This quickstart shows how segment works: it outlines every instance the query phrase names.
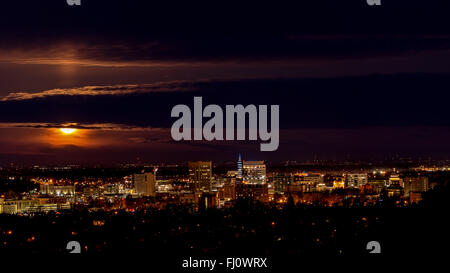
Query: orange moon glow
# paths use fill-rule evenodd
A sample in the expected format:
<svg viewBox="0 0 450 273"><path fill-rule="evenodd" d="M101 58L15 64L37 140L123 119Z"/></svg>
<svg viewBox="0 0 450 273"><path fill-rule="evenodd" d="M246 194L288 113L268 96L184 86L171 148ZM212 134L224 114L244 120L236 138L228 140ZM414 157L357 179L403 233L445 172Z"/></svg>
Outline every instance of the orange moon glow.
<svg viewBox="0 0 450 273"><path fill-rule="evenodd" d="M77 129L71 128L60 128L59 130L64 134L68 134L66 135L74 133L76 130Z"/></svg>

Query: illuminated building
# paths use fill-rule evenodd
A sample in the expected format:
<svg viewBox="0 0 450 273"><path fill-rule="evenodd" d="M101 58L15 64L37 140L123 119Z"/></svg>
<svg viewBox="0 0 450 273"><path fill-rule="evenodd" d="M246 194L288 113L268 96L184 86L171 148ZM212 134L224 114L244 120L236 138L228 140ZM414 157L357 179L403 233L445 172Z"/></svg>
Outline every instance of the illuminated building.
<svg viewBox="0 0 450 273"><path fill-rule="evenodd" d="M416 203L422 200L422 193L416 192L409 192L408 198L409 196L409 202L412 203Z"/></svg>
<svg viewBox="0 0 450 273"><path fill-rule="evenodd" d="M188 161L189 177L189 181L193 187L194 191L200 191L207 192L211 191L212 169L212 161L194 161L196 162Z"/></svg>
<svg viewBox="0 0 450 273"><path fill-rule="evenodd" d="M329 189L327 185L324 183L320 183L316 185L316 191L325 191Z"/></svg>
<svg viewBox="0 0 450 273"><path fill-rule="evenodd" d="M47 203L45 204L37 204L26 208L23 212L33 213L34 212L45 212L62 210L66 210L71 208L70 203Z"/></svg>
<svg viewBox="0 0 450 273"><path fill-rule="evenodd" d="M199 209L204 209L215 208L217 205L217 198L216 193L210 192L203 192L200 198L199 199Z"/></svg>
<svg viewBox="0 0 450 273"><path fill-rule="evenodd" d="M99 197L102 195L102 191L99 188L90 186L91 187L84 187L82 193L83 197L88 197L92 198L95 197Z"/></svg>
<svg viewBox="0 0 450 273"><path fill-rule="evenodd" d="M324 182L324 176L320 174L311 174L309 173L305 176L303 176L302 181L306 183L307 184L312 185L315 187L319 184Z"/></svg>
<svg viewBox="0 0 450 273"><path fill-rule="evenodd" d="M429 184L428 177L407 177L403 179L404 187L404 195L408 197L412 195L416 197L415 198L416 201L420 195L421 197L421 193L427 191L429 188Z"/></svg>
<svg viewBox="0 0 450 273"><path fill-rule="evenodd" d="M7 214L16 214L18 212L17 208L17 204L6 204L6 203L2 205L2 213Z"/></svg>
<svg viewBox="0 0 450 273"><path fill-rule="evenodd" d="M386 190L388 197L392 197L396 196L398 197L403 195L403 188L397 184L394 184L387 187Z"/></svg>
<svg viewBox="0 0 450 273"><path fill-rule="evenodd" d="M224 184L222 189L223 193L223 199L226 201L236 200L236 180L233 178L229 178L231 179L227 179Z"/></svg>
<svg viewBox="0 0 450 273"><path fill-rule="evenodd" d="M382 190L384 188L385 188L388 182L389 181L385 178L381 177L372 177L368 179L368 185L372 188L375 193L379 194Z"/></svg>
<svg viewBox="0 0 450 273"><path fill-rule="evenodd" d="M352 187L357 188L368 183L368 177L366 173L351 173L346 175L346 182L348 187Z"/></svg>
<svg viewBox="0 0 450 273"><path fill-rule="evenodd" d="M147 173L143 173L133 174L132 179L133 184L134 188L136 194L146 196L152 196L152 197L156 196L156 181L155 174L146 172Z"/></svg>
<svg viewBox="0 0 450 273"><path fill-rule="evenodd" d="M264 184L266 181L266 166L264 162L265 161L243 161L243 179L244 183L253 184Z"/></svg>
<svg viewBox="0 0 450 273"><path fill-rule="evenodd" d="M292 184L288 186L288 191L291 192L311 192L316 191L318 185L324 182L324 178L323 175L319 174L309 174L305 172L303 173L298 173L293 176L293 183L290 183Z"/></svg>
<svg viewBox="0 0 450 273"><path fill-rule="evenodd" d="M293 183L293 179L292 175L288 174L276 174L273 178L274 185L274 189L275 193L277 193L281 194L286 192L287 190L287 186L288 186Z"/></svg>
<svg viewBox="0 0 450 273"><path fill-rule="evenodd" d="M107 186L106 184L105 194L120 194L125 192L124 185L122 184L108 184Z"/></svg>
<svg viewBox="0 0 450 273"><path fill-rule="evenodd" d="M249 198L257 201L264 202L268 202L269 200L268 185L267 183L261 184L251 184L239 183L237 184L236 185L236 196L239 198Z"/></svg>
<svg viewBox="0 0 450 273"><path fill-rule="evenodd" d="M342 177L336 177L334 181L333 182L333 187L334 189L341 188L345 188L345 179Z"/></svg>
<svg viewBox="0 0 450 273"><path fill-rule="evenodd" d="M23 213L46 212L50 211L54 211L66 209L71 209L70 203L60 200L64 202L49 202L49 198L44 198L42 199L32 199L14 200L4 201L2 205L2 213L10 214Z"/></svg>
<svg viewBox="0 0 450 273"><path fill-rule="evenodd" d="M195 194L192 192L182 192L179 197L182 204L189 205L196 205L196 204L198 201Z"/></svg>
<svg viewBox="0 0 450 273"><path fill-rule="evenodd" d="M75 186L66 185L62 186L50 184L41 184L40 187L40 193L46 195L65 196L67 195L72 196L75 194Z"/></svg>
<svg viewBox="0 0 450 273"><path fill-rule="evenodd" d="M392 186L402 186L402 180L398 174L396 173L392 173L390 176L389 180L389 184L387 185Z"/></svg>
<svg viewBox="0 0 450 273"><path fill-rule="evenodd" d="M243 164L241 158L241 154L239 154L237 165L237 176L235 176L239 179L242 179L243 175Z"/></svg>

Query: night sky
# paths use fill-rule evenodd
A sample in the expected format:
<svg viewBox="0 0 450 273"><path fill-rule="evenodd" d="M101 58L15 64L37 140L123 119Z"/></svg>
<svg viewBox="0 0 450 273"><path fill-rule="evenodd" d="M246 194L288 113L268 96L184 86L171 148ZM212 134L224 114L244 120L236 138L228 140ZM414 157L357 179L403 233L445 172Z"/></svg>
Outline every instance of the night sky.
<svg viewBox="0 0 450 273"><path fill-rule="evenodd" d="M46 1L5 1L0 10L0 164L48 164L77 163L102 164L134 162L138 159L149 162L207 159L218 161L235 160L239 152L247 159L274 160L341 159L371 159L398 156L449 158L450 152L450 28L449 5L446 1L382 0L382 6L368 6L365 0L327 1L150 1L116 1L82 0L82 6L68 6L65 0ZM176 142L171 139L170 128L175 119L170 117L171 108L180 103L192 106L194 96L202 96L205 104L253 104L280 105L280 148L274 152L259 152L260 141L228 142ZM73 134L62 134L61 127L77 128Z"/></svg>

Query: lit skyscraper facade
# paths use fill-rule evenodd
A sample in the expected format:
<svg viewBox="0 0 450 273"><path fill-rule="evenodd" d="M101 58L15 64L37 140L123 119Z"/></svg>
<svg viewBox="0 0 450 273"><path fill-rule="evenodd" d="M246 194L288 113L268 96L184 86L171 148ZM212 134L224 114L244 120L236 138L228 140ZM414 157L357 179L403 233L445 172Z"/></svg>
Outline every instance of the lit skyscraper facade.
<svg viewBox="0 0 450 273"><path fill-rule="evenodd" d="M421 193L427 191L429 188L429 184L428 177L422 177L418 176L420 177L407 177L403 180L404 184L404 194L409 197L410 193Z"/></svg>
<svg viewBox="0 0 450 273"><path fill-rule="evenodd" d="M243 164L241 158L241 154L239 154L239 156L237 164L237 177L238 179L242 179L243 175Z"/></svg>
<svg viewBox="0 0 450 273"><path fill-rule="evenodd" d="M147 173L143 173L133 174L132 179L132 180L134 187L135 193L145 196L155 196L156 194L156 181L155 174L146 172Z"/></svg>
<svg viewBox="0 0 450 273"><path fill-rule="evenodd" d="M188 161L189 177L189 182L192 183L195 191L200 191L207 192L211 191L212 169L212 161Z"/></svg>
<svg viewBox="0 0 450 273"><path fill-rule="evenodd" d="M265 161L243 161L243 180L245 183L252 184L264 184L266 181L266 166L264 162Z"/></svg>

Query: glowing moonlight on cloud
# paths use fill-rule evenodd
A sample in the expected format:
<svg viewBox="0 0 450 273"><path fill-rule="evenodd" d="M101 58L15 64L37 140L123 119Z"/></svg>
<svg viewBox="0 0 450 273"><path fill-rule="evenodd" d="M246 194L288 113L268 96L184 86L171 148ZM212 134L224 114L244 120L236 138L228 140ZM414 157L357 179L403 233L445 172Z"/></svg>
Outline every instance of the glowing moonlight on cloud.
<svg viewBox="0 0 450 273"><path fill-rule="evenodd" d="M72 128L60 128L59 130L64 134L68 135L73 133L77 130L76 129Z"/></svg>

